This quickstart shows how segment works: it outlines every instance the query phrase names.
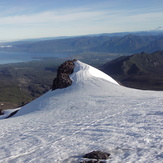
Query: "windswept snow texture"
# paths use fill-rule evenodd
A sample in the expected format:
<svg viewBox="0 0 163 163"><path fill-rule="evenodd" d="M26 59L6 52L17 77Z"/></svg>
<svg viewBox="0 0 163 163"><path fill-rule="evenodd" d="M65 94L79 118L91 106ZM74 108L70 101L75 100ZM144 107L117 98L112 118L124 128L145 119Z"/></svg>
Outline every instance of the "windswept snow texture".
<svg viewBox="0 0 163 163"><path fill-rule="evenodd" d="M163 92L149 91L144 91L133 89L131 89L118 85L118 83L111 78L104 75L97 70L77 60L74 73L70 76L74 83L69 87L47 92L46 94L23 107L21 109L15 116L9 119L0 120L0 163L42 163L46 162L51 163L78 163L82 160L81 156L94 150L102 150L111 154L111 159L107 162L112 163L159 163L163 162L163 104ZM99 75L95 75L97 71Z"/></svg>

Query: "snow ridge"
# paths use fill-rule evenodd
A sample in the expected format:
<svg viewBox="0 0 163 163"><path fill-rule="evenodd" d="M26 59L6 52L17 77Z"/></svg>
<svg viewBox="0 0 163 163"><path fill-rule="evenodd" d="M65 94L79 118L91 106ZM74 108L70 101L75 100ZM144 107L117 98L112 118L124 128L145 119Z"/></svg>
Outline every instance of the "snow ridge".
<svg viewBox="0 0 163 163"><path fill-rule="evenodd" d="M92 76L94 77L101 78L115 84L119 85L115 80L108 75L97 69L89 65L83 63L79 61L76 61L75 64L74 74L71 76L71 80L72 79L74 83L78 83L80 81L87 80L87 79L92 77Z"/></svg>

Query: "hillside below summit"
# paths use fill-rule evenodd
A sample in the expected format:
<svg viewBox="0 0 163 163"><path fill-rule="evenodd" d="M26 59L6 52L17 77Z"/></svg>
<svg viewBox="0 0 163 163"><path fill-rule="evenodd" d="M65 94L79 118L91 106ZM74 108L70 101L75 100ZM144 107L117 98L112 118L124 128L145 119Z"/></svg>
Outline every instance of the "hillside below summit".
<svg viewBox="0 0 163 163"><path fill-rule="evenodd" d="M163 90L163 51L157 51L151 54L143 52L129 56L126 56L120 57L107 63L102 66L101 70L108 74L118 81L123 85L129 87L141 89L158 90Z"/></svg>

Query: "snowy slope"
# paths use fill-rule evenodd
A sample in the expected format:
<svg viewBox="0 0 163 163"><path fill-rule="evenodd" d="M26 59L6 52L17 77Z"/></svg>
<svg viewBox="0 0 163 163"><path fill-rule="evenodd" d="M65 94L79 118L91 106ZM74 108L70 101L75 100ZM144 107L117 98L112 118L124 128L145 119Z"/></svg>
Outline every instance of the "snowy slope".
<svg viewBox="0 0 163 163"><path fill-rule="evenodd" d="M39 163L45 163L43 162L55 163L80 162L82 155L93 150L102 150L111 153L111 158L108 162L116 163L118 162L122 163L133 162L143 163L163 162L163 130L162 126L163 118L163 92L147 91L143 91L134 89L130 89L119 85L115 80L96 69L84 63L76 61L75 71L72 75L73 84L67 88L48 92L39 98L21 108L21 109L13 118L2 120L0 122L1 127L0 128L0 162L15 163Z"/></svg>

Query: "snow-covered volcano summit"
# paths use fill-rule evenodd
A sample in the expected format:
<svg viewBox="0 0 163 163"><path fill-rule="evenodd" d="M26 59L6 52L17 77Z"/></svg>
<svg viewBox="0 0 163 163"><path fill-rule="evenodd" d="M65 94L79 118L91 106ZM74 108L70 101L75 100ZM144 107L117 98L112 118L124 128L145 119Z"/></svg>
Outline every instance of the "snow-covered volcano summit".
<svg viewBox="0 0 163 163"><path fill-rule="evenodd" d="M66 88L48 92L39 98L21 108L19 112L13 117L5 120L1 120L0 137L1 144L0 147L0 162L33 162L31 163L40 162L57 163L80 162L82 155L93 150L103 150L111 154L111 159L107 162L119 162L123 163L130 162L162 162L163 156L162 139L163 141L162 120L163 112L162 108L163 104L163 92L145 91L130 89L119 85L113 78L90 66L79 61L75 62L75 68L74 73L70 76L73 82L72 85Z"/></svg>
<svg viewBox="0 0 163 163"><path fill-rule="evenodd" d="M72 86L69 87L65 89L59 89L54 91L50 91L41 97L27 105L21 108L21 109L15 116L23 115L29 113L31 113L37 111L44 111L47 109L51 109L51 105L49 105L49 102L52 101L52 105L56 105L55 99L53 100L49 100L57 97L61 97L59 102L64 103L64 97L66 94L66 100L65 104L68 105L69 101L70 102L76 103L73 105L79 105L77 104L81 101L80 99L84 98L86 99L82 101L88 100L88 95L92 94L93 95L97 94L101 89L102 92L102 86L105 90L106 89L105 87L107 84L109 88L108 91L115 85L119 85L114 79L97 69L93 67L78 61L75 62L75 67L74 72L70 77L73 83ZM61 104L59 103L57 108L59 108ZM76 98L79 97L78 101L77 102ZM73 98L73 94L75 95ZM100 88L100 90L97 89ZM93 94L91 93L94 92Z"/></svg>

